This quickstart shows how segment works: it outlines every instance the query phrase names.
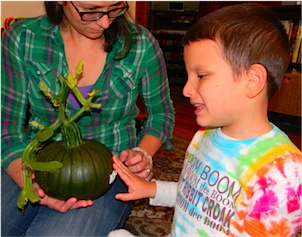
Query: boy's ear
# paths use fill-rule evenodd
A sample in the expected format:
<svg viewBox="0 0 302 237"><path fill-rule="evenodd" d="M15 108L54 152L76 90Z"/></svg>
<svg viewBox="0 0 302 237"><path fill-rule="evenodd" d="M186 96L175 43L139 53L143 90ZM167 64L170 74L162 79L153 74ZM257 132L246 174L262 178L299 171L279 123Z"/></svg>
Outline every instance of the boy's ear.
<svg viewBox="0 0 302 237"><path fill-rule="evenodd" d="M260 64L253 64L249 69L247 73L247 77L246 94L248 98L254 98L264 90L266 86L267 76L267 72L264 66Z"/></svg>

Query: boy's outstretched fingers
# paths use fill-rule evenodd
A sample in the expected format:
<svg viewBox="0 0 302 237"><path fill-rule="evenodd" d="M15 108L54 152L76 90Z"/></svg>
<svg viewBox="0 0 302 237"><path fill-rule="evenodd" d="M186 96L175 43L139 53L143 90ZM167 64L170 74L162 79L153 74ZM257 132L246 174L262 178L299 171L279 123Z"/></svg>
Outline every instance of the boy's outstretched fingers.
<svg viewBox="0 0 302 237"><path fill-rule="evenodd" d="M133 175L125 165L121 162L117 156L118 155L113 155L112 160L113 158L113 167L117 172L120 177L125 183L128 187L129 187L129 183L131 183L131 176ZM120 193L118 194L116 194L115 198L120 200L125 201L134 200L129 197L129 193ZM128 192L129 192L129 188L128 188Z"/></svg>
<svg viewBox="0 0 302 237"><path fill-rule="evenodd" d="M116 194L115 198L119 200L126 201L135 200L148 197L154 197L154 196L156 192L156 186L155 182L150 182L143 179L132 173L119 159L116 155L113 155L112 160L113 158L113 167L117 172L120 177L125 183L128 187L128 193L122 193Z"/></svg>
<svg viewBox="0 0 302 237"><path fill-rule="evenodd" d="M131 171L129 171L129 169L121 162L117 156L118 155L113 155L112 160L113 158L113 167L126 184L127 184L127 178L131 178L128 176L132 175Z"/></svg>

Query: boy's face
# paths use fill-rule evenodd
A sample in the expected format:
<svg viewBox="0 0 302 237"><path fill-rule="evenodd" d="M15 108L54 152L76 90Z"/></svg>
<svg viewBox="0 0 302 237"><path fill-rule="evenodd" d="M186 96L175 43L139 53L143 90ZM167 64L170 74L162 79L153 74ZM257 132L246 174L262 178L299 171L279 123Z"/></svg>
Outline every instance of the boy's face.
<svg viewBox="0 0 302 237"><path fill-rule="evenodd" d="M191 104L196 107L195 114L197 116L196 120L199 125L205 127L225 127L231 128L235 127L243 121L246 108L246 101L244 80L240 77L234 78L230 65L222 58L221 51L218 44L211 40L202 40L190 44L184 47L184 59L186 68L188 75L188 79L183 91L184 96L189 97Z"/></svg>

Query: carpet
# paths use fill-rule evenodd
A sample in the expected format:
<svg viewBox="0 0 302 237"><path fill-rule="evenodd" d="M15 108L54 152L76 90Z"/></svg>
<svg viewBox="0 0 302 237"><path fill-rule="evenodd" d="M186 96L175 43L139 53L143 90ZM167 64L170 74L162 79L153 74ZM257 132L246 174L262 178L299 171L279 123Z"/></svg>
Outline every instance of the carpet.
<svg viewBox="0 0 302 237"><path fill-rule="evenodd" d="M136 201L129 217L126 223L124 228L131 232L134 235L142 237L146 236L150 237L165 236L169 234L173 218L174 208L160 207L149 206L149 199L143 199ZM154 157L153 166L154 178L159 180L168 181L178 181L179 176L181 172L186 149L189 144L189 141L178 137L173 137L172 142L174 147L174 151L169 152L162 148L158 151Z"/></svg>

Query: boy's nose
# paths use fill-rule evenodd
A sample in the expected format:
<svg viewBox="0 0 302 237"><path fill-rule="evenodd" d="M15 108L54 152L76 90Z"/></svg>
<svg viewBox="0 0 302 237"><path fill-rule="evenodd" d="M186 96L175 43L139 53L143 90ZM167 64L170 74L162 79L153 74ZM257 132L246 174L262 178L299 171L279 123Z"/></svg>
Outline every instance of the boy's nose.
<svg viewBox="0 0 302 237"><path fill-rule="evenodd" d="M190 84L188 79L183 89L183 95L186 97L191 97L193 90L193 88Z"/></svg>

